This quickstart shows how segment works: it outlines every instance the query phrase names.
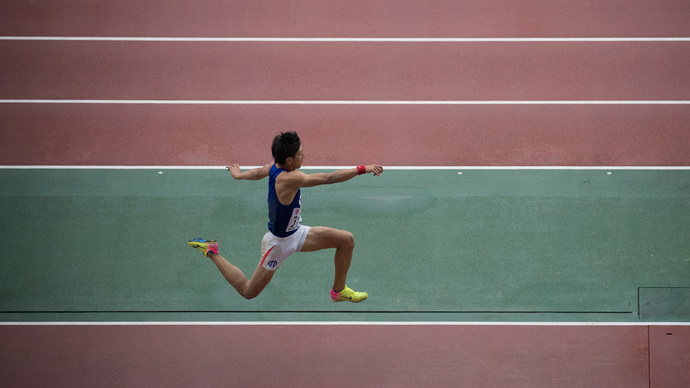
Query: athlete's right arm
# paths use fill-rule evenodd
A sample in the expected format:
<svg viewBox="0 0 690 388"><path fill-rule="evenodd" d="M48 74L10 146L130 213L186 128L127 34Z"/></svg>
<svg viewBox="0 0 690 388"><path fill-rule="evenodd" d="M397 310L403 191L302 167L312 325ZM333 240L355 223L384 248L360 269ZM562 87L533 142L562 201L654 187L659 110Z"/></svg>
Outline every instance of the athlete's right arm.
<svg viewBox="0 0 690 388"><path fill-rule="evenodd" d="M266 165L261 167L248 170L242 172L238 164L234 164L226 168L230 171L233 178L240 180L258 180L262 179L266 177L270 174L271 164Z"/></svg>

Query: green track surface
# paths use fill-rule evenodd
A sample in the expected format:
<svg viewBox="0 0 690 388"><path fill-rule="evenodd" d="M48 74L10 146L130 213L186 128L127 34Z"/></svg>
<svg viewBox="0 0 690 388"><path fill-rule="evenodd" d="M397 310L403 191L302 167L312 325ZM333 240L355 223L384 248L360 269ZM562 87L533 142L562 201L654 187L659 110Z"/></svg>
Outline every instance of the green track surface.
<svg viewBox="0 0 690 388"><path fill-rule="evenodd" d="M369 292L370 298L361 304L331 303L328 292L333 280L333 250L292 255L280 269L269 286L257 299L245 301L226 283L211 261L186 245L188 238L201 237L220 240L221 254L250 275L260 259L260 244L267 222L266 197L267 181L235 181L225 170L5 169L0 170L0 321L186 321L374 320L379 321L640 321L642 303L645 321L690 321L686 300L679 300L680 309L654 308L671 297L687 298L690 281L690 170L604 170L465 170L398 170L386 171L382 177L362 176L341 184L302 189L304 225L323 225L349 230L355 235L356 248L348 282L353 289ZM653 294L644 290L657 288L671 291Z"/></svg>

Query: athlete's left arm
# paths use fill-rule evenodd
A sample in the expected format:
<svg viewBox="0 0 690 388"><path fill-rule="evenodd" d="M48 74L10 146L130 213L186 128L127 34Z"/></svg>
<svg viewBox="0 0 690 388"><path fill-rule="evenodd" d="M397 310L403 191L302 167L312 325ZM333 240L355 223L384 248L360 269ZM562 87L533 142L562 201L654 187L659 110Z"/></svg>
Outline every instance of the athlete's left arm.
<svg viewBox="0 0 690 388"><path fill-rule="evenodd" d="M240 180L259 180L267 177L270 173L271 163L261 167L248 170L242 172L238 164L234 164L226 168L230 171L233 178Z"/></svg>
<svg viewBox="0 0 690 388"><path fill-rule="evenodd" d="M359 174L358 168L353 168L334 171L330 173L322 173L306 174L300 171L293 171L286 174L285 173L278 176L277 183L283 185L288 188L310 187L343 182L353 178ZM383 167L379 165L367 165L365 168L365 173L372 173L378 176L383 172Z"/></svg>

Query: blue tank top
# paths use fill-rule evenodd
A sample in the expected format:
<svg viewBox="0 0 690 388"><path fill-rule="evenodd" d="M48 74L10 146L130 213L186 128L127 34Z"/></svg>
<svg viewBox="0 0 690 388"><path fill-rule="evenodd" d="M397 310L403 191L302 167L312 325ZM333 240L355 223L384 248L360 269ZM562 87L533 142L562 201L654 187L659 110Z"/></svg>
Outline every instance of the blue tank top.
<svg viewBox="0 0 690 388"><path fill-rule="evenodd" d="M269 217L268 228L271 233L278 237L287 237L295 233L300 226L302 221L301 214L301 194L299 188L290 205L283 205L278 199L275 187L275 182L277 175L288 170L277 167L275 163L270 170L269 179L268 202L268 209Z"/></svg>

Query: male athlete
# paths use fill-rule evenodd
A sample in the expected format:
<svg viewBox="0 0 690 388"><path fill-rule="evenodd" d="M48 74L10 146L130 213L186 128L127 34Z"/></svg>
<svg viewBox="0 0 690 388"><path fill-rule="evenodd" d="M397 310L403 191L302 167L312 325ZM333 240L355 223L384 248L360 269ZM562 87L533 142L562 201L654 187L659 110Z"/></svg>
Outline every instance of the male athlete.
<svg viewBox="0 0 690 388"><path fill-rule="evenodd" d="M311 227L302 225L300 188L343 182L368 172L378 176L384 171L381 165L370 165L324 173L306 174L297 170L302 167L304 155L298 135L294 132L286 132L275 137L272 146L272 153L275 163L242 172L238 164L227 167L234 179L259 180L269 176L268 194L269 228L262 241L262 258L250 280L238 269L219 254L218 242L199 239L189 240L188 245L198 249L214 262L226 280L246 299L254 298L261 293L285 259L296 252L308 252L331 248L335 248L335 277L330 298L335 302L345 301L358 302L365 300L369 295L364 292L356 292L346 286L346 278L352 258L354 243L353 235L349 232L321 226Z"/></svg>

